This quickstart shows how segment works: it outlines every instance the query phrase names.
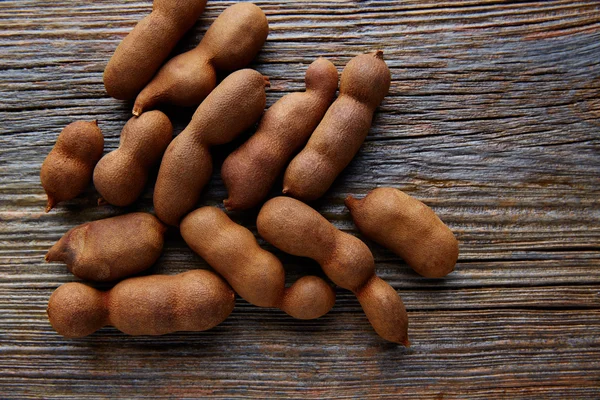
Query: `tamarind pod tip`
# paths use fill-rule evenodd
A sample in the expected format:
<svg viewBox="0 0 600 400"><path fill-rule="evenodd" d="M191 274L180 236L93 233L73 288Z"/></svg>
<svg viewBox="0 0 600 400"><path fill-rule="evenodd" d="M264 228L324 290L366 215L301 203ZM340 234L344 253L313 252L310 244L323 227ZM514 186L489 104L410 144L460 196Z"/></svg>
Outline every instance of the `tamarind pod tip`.
<svg viewBox="0 0 600 400"><path fill-rule="evenodd" d="M345 198L344 202L347 208L350 209L356 204L359 200L355 198L351 195L349 195Z"/></svg>
<svg viewBox="0 0 600 400"><path fill-rule="evenodd" d="M51 247L48 251L44 258L45 262L49 262L60 261L58 254L59 254L58 243L57 243Z"/></svg>
<svg viewBox="0 0 600 400"><path fill-rule="evenodd" d="M56 202L53 197L49 195L48 197L47 204L45 208L45 212L47 213L52 209L53 209L56 204Z"/></svg>

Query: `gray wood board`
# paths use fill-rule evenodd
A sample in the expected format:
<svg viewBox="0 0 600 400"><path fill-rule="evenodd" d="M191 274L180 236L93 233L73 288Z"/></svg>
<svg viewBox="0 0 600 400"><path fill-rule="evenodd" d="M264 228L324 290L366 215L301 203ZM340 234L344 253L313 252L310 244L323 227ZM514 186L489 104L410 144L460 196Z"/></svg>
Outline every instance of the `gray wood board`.
<svg viewBox="0 0 600 400"><path fill-rule="evenodd" d="M77 119L98 119L109 151L117 147L121 128L130 116L131 104L107 97L101 81L104 66L122 37L152 8L149 1L0 1L0 362L0 398L195 397L398 398L591 398L600 396L600 3L593 1L504 2L491 0L447 1L259 1L272 27L266 46L252 66L269 77L268 106L287 93L303 89L305 68L318 56L329 57L340 70L356 54L381 48L393 75L391 91L376 114L371 133L357 157L315 207L342 230L359 235L342 202L347 193L361 196L376 186L395 186L429 204L459 237L461 252L456 271L444 280L424 280L390 252L369 241L377 261L377 272L401 293L409 313L412 348L406 349L383 342L371 329L355 297L339 288L336 306L326 317L313 321L295 321L278 310L260 309L238 299L231 317L209 332L173 334L162 337L128 337L108 327L85 339L67 340L54 333L44 313L48 298L59 284L75 280L63 265L43 263L44 252L70 228L84 222L136 210L152 210L152 183L135 206L124 209L95 206L97 195L91 187L83 196L44 214L45 195L39 182L39 168L63 126ZM187 248L176 230L168 232L164 255L148 273L172 274L207 265ZM210 0L205 13L175 51L182 52L196 45L214 18L231 2ZM219 164L243 139L215 150L216 169L200 204L219 205L226 194L219 173ZM315 263L281 253L261 240L261 244L283 259L290 283L305 273L321 273ZM177 132L185 128L191 110L170 110ZM255 232L256 210L231 216Z"/></svg>

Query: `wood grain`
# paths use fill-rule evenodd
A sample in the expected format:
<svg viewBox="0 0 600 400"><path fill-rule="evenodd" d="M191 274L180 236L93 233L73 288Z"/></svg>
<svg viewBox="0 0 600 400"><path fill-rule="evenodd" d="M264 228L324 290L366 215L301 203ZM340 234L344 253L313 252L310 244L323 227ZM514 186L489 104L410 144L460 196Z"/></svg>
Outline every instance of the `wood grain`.
<svg viewBox="0 0 600 400"><path fill-rule="evenodd" d="M257 1L267 14L272 32L253 67L271 78L268 106L287 93L303 89L305 68L318 56L328 56L340 70L354 54L382 48L393 77L391 90L376 115L370 135L357 157L315 207L342 230L358 235L342 202L347 193L362 195L377 186L395 186L428 203L455 232L462 248L456 271L444 280L423 280L393 254L371 242L379 274L400 292L409 312L412 347L407 350L382 342L371 329L354 296L340 288L334 311L316 321L295 321L278 310L260 309L238 299L233 315L220 326L205 333L131 338L108 327L85 339L67 340L54 333L45 316L46 299L59 284L74 280L61 264L44 264L43 254L66 230L80 223L135 210L152 210L152 183L135 206L124 209L94 206L97 196L92 187L82 196L44 215L45 196L39 182L39 168L63 126L77 119L99 119L109 152L118 146L119 132L130 115L131 104L108 98L102 84L102 70L119 41L152 7L148 1L0 1L0 398L210 397L221 398L405 398L426 399L503 398L600 398L600 102L600 4L596 1L526 1L476 0L454 1ZM172 274L207 265L186 247L177 231L169 231L163 256L148 273ZM174 53L194 47L215 17L232 2L211 0L195 28L185 37ZM216 149L217 168L200 204L218 205L226 195L217 166L241 141ZM285 262L289 283L306 273L321 273L315 263L280 253L262 242ZM193 110L169 110L177 132L184 128ZM231 214L234 219L255 231L255 212Z"/></svg>

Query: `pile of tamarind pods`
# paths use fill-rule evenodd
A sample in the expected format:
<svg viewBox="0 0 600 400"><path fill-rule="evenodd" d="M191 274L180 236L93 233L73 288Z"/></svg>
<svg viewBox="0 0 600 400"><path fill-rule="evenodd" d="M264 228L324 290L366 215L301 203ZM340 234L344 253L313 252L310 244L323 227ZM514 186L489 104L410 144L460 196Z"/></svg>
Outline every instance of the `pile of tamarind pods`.
<svg viewBox="0 0 600 400"><path fill-rule="evenodd" d="M374 330L386 340L408 346L408 315L398 292L375 274L375 262L369 247L357 237L339 230L306 203L321 197L358 152L369 131L374 113L389 91L391 75L380 50L356 56L347 63L338 82L338 70L331 61L320 57L306 69L306 91L287 94L265 111L268 78L246 66L256 57L268 36L269 28L265 13L253 3L237 3L227 8L212 24L197 47L164 63L172 49L203 11L207 0L155 0L152 13L141 21L120 44L103 72L107 94L120 100L134 100L133 117L123 126L119 148L103 156L104 140L97 122L76 121L64 128L41 168L40 179L48 198L46 211L81 194L92 180L100 196L99 205L130 206L142 194L152 168L159 166L153 197L155 215L137 212L87 223L69 230L46 254L45 261L66 263L69 272L82 279L97 282L123 281L104 292L78 282L63 284L50 297L47 312L52 327L64 337L84 337L109 324L129 335L158 335L179 331L200 331L212 328L227 318L234 308L235 294L258 307L275 307L298 319L317 319L333 309L336 294L331 284L318 276L305 276L286 288L284 267L276 256L262 248L251 231L231 220L225 211L215 207L197 207L201 193L213 173L210 147L228 143L257 123L256 133L225 159L220 172L229 196L223 200L225 210L244 210L260 207L256 226L261 237L283 252L316 260L332 283L355 294ZM458 258L458 243L452 232L426 204L394 188L377 188L360 200L348 195L345 203L361 235L391 250L423 277L441 278L453 271ZM175 276L157 275L127 278L151 267L162 253L166 226L179 227L183 240L215 270L192 270ZM197 108L186 128L173 139L173 128L168 116L157 109L166 104ZM278 177L283 175L283 196L266 200ZM216 72L230 72L219 84Z"/></svg>

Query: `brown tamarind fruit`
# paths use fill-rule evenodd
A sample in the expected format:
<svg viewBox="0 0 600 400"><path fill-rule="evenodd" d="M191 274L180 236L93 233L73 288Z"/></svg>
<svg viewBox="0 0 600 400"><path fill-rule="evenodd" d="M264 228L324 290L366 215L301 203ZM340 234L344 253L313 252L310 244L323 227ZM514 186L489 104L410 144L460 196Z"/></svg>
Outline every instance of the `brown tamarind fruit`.
<svg viewBox="0 0 600 400"><path fill-rule="evenodd" d="M102 156L104 145L104 139L96 120L92 121L76 121L66 126L59 135L55 145L42 164L40 174L41 183L47 195L47 205L45 211L49 212L58 203L75 198L84 191L91 181L94 167Z"/></svg>
<svg viewBox="0 0 600 400"><path fill-rule="evenodd" d="M248 209L259 205L266 197L277 177L282 172L294 153L304 145L322 118L334 98L338 83L338 72L334 65L325 58L319 58L310 65L305 75L306 91L301 93L292 93L282 97L267 110L260 122L256 133L238 149L226 158L221 169L221 175L229 194L228 198L223 201L226 208L232 210Z"/></svg>
<svg viewBox="0 0 600 400"><path fill-rule="evenodd" d="M266 202L259 213L257 221L258 232L266 240L281 250L294 255L312 258L319 263L328 277L338 286L352 291L357 297L369 321L377 333L386 340L408 346L408 319L404 304L394 288L375 275L374 259L370 250L361 240L337 229L318 212L300 201L287 197L276 197Z"/></svg>
<svg viewBox="0 0 600 400"><path fill-rule="evenodd" d="M138 23L133 29L120 43L105 68L103 78L106 91L112 97L122 100L129 100L134 98L153 77L178 42L197 20L204 10L207 0L154 0L152 12Z"/></svg>
<svg viewBox="0 0 600 400"><path fill-rule="evenodd" d="M89 335L105 326L112 326L129 335L160 335L180 331L204 331L218 325L228 317L234 308L235 295L227 283L214 273L204 270L192 270L174 276L156 275L130 278L120 282L110 290L103 292L83 284L75 282L63 284L50 297L47 309L48 318L54 330L64 337L77 338Z"/></svg>
<svg viewBox="0 0 600 400"><path fill-rule="evenodd" d="M248 302L261 307L277 307L293 317L300 319L314 319L326 314L335 304L335 292L326 282L316 276L304 277L295 282L291 287L285 289L285 271L279 259L271 253L261 248L252 233L244 227L233 222L223 211L214 207L202 207L190 213L182 220L180 228L182 236L191 249L199 255L220 274L224 277L238 294Z"/></svg>
<svg viewBox="0 0 600 400"><path fill-rule="evenodd" d="M265 87L269 85L268 79L256 71L249 69L243 69L233 73L223 80L198 107L187 127L169 145L162 159L154 192L154 206L157 216L164 222L170 225L178 225L182 217L194 208L200 197L201 191L210 178L213 166L209 150L210 146L228 143L255 123L263 113L266 101Z"/></svg>
<svg viewBox="0 0 600 400"><path fill-rule="evenodd" d="M79 278L95 281L112 281L138 273L150 267L158 258L162 251L166 227L151 214L141 212L137 212L86 223L71 229L49 250L45 257L46 262L62 262L66 264L69 271Z"/></svg>
<svg viewBox="0 0 600 400"><path fill-rule="evenodd" d="M141 194L148 179L149 172L152 167L159 163L165 150L172 139L173 133L173 127L168 117L160 111L156 110L130 119L122 129L119 148L107 154L99 161L94 170L93 178L95 187L105 202L118 206L126 206L132 204Z"/></svg>
<svg viewBox="0 0 600 400"><path fill-rule="evenodd" d="M346 66L341 75L339 95L328 110L303 149L289 164L284 175L283 192L304 201L315 200L323 195L333 183L336 178L355 156L369 132L374 112L388 92L391 79L390 72L384 60L382 51L355 56Z"/></svg>
<svg viewBox="0 0 600 400"><path fill-rule="evenodd" d="M401 257L420 275L431 278L441 278L453 271L458 258L459 252L458 242L452 232L427 205L395 188L376 188L361 200L348 196L345 201L354 221L360 232L370 239L389 249Z"/></svg>
<svg viewBox="0 0 600 400"><path fill-rule="evenodd" d="M215 88L217 80L217 70L228 71L234 71L245 67L255 58L267 38L269 30L267 19L263 11L253 3L236 3L225 10L213 23L197 47L170 60L163 66L152 80L137 96L133 109L133 114L138 115L161 104L169 104L185 107L197 106Z"/></svg>

